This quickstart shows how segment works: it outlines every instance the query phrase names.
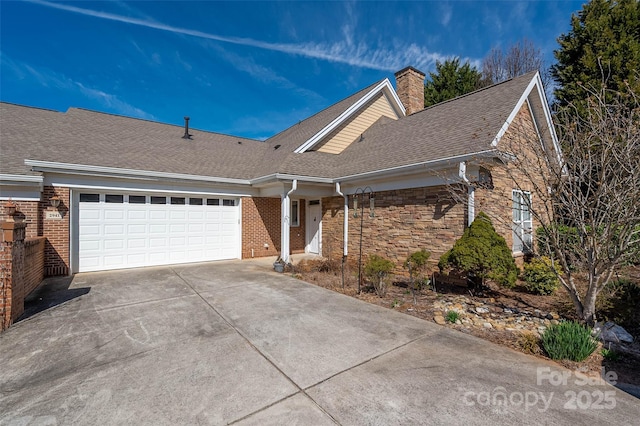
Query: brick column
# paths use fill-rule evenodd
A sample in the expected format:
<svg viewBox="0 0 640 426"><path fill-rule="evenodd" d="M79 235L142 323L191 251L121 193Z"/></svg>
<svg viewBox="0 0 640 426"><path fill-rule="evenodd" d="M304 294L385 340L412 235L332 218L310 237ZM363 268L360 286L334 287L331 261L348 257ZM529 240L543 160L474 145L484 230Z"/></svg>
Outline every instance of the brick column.
<svg viewBox="0 0 640 426"><path fill-rule="evenodd" d="M10 326L24 311L24 273L24 243L26 232L26 223L20 222L3 222L0 224L2 231L2 240L0 244L0 331L4 330Z"/></svg>

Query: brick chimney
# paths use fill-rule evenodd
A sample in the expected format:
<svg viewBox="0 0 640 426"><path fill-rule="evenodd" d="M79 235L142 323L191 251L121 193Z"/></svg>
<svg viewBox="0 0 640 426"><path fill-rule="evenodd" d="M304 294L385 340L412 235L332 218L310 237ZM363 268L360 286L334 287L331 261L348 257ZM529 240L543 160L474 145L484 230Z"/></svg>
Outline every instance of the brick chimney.
<svg viewBox="0 0 640 426"><path fill-rule="evenodd" d="M424 84L425 74L422 72L410 66L408 66L394 74L396 79L396 90L398 95L406 110L406 114L409 115L424 109Z"/></svg>

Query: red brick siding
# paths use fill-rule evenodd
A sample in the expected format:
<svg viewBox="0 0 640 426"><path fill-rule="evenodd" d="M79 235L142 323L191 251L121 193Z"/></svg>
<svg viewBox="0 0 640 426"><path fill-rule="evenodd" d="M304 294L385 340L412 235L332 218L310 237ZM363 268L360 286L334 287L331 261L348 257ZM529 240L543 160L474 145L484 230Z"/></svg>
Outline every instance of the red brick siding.
<svg viewBox="0 0 640 426"><path fill-rule="evenodd" d="M2 240L0 243L0 330L4 330L24 312L24 249L25 227L25 223L2 222Z"/></svg>
<svg viewBox="0 0 640 426"><path fill-rule="evenodd" d="M34 238L25 240L25 250L24 271L25 275L24 284L25 289L24 293L25 297L27 296L38 287L44 278L45 252L46 239L43 237Z"/></svg>
<svg viewBox="0 0 640 426"><path fill-rule="evenodd" d="M280 255L281 221L281 200L277 198L254 197L254 198L242 198L242 258L260 257ZM300 200L300 227L290 227L290 245L292 253L305 252L305 200ZM263 247L266 242L268 248Z"/></svg>
<svg viewBox="0 0 640 426"><path fill-rule="evenodd" d="M21 221L27 224L26 233L26 238L33 238L39 236L41 231L41 220L38 212L39 206L39 201L14 201L17 207L16 210L15 220ZM0 221L5 221L9 219L3 208L0 211Z"/></svg>
<svg viewBox="0 0 640 426"><path fill-rule="evenodd" d="M279 254L280 248L280 235L281 231L280 224L280 198L268 198L256 197L254 198L242 198L242 258L251 258L253 248L253 256L257 257L274 256ZM265 243L268 244L268 248L263 247Z"/></svg>
<svg viewBox="0 0 640 426"><path fill-rule="evenodd" d="M290 227L290 245L291 253L304 253L306 245L306 200L300 198L299 203L300 207L299 212L299 227Z"/></svg>
<svg viewBox="0 0 640 426"><path fill-rule="evenodd" d="M60 187L44 186L42 197L40 204L42 227L42 236L46 237L45 254L45 276L66 275L69 273L70 255L70 207L71 205L69 188ZM54 211L56 210L63 214L63 219L46 219L46 211ZM61 200L60 206L55 210L50 204L50 199L56 194Z"/></svg>

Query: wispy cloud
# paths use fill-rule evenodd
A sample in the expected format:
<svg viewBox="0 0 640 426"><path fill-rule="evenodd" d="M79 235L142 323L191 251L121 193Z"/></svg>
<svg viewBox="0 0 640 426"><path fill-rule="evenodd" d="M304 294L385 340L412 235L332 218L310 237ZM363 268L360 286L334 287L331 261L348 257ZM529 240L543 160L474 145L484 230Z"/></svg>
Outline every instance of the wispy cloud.
<svg viewBox="0 0 640 426"><path fill-rule="evenodd" d="M316 102L321 103L325 101L324 97L313 91L299 86L290 80L280 75L272 69L256 63L253 58L241 56L226 50L219 46L211 45L210 48L214 49L219 56L229 62L237 70L247 73L254 79L263 83L276 86L283 89L294 92L303 97L309 102Z"/></svg>
<svg viewBox="0 0 640 426"><path fill-rule="evenodd" d="M365 68L387 71L394 71L409 64L425 69L431 68L436 60L443 60L448 56L430 50L414 43L400 48L374 48L363 42L357 42L350 36L341 41L330 43L318 43L314 42L300 43L272 43L248 38L224 36L211 33L168 25L149 19L141 19L68 5L39 0L26 0L32 3L56 9L78 14L184 35L267 50L339 63ZM348 25L343 28L343 33L352 34L352 28Z"/></svg>
<svg viewBox="0 0 640 426"><path fill-rule="evenodd" d="M47 69L39 69L31 65L14 60L2 53L2 60L3 68L10 70L20 79L23 80L28 78L33 79L36 84L45 87L68 91L74 91L89 99L96 101L109 110L119 114L151 120L157 120L154 116L120 99L117 95L111 94L95 88L89 87L82 83L74 80L66 76Z"/></svg>

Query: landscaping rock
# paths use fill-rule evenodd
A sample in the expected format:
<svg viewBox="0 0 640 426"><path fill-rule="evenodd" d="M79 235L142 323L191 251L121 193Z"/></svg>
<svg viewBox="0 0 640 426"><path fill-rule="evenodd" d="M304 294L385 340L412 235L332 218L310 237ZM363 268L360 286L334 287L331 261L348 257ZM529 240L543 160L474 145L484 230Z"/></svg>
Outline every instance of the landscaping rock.
<svg viewBox="0 0 640 426"><path fill-rule="evenodd" d="M633 343L634 339L624 328L612 322L607 322L603 325L596 323L596 327L594 328L594 332L599 332L599 338L603 341L608 342L621 343L619 342L628 343Z"/></svg>
<svg viewBox="0 0 640 426"><path fill-rule="evenodd" d="M489 313L489 309L485 307L479 306L475 308L475 312L479 314Z"/></svg>
<svg viewBox="0 0 640 426"><path fill-rule="evenodd" d="M434 316L434 320L437 324L441 325L445 325L446 323L446 322L445 318L441 315L436 315Z"/></svg>
<svg viewBox="0 0 640 426"><path fill-rule="evenodd" d="M488 329L492 329L493 327L491 323L487 322L485 322L484 324L483 322L483 327Z"/></svg>

